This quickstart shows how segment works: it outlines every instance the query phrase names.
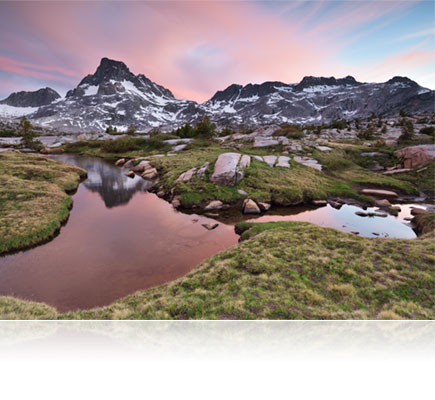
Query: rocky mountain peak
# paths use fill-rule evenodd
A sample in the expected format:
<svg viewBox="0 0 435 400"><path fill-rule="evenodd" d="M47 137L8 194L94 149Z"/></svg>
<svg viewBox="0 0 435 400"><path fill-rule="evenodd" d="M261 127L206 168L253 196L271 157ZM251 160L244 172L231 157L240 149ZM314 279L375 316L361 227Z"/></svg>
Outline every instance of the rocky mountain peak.
<svg viewBox="0 0 435 400"><path fill-rule="evenodd" d="M225 89L221 91L217 91L214 95L209 101L222 101L234 98L240 93L240 90L244 87L241 85L236 84L232 84Z"/></svg>
<svg viewBox="0 0 435 400"><path fill-rule="evenodd" d="M386 84L400 84L408 86L418 86L418 84L414 81L406 77L399 76L395 76L386 82Z"/></svg>
<svg viewBox="0 0 435 400"><path fill-rule="evenodd" d="M336 86L357 85L361 84L355 80L355 78L349 75L344 78L335 79L335 77L321 77L307 76L302 79L300 83L295 86L295 90L301 90L315 86Z"/></svg>
<svg viewBox="0 0 435 400"><path fill-rule="evenodd" d="M111 80L119 81L126 80L130 80L135 77L124 62L112 60L107 58L102 58L98 67L96 71L93 75L88 75L80 82L79 86L85 84L94 85L98 85L103 82L107 82Z"/></svg>

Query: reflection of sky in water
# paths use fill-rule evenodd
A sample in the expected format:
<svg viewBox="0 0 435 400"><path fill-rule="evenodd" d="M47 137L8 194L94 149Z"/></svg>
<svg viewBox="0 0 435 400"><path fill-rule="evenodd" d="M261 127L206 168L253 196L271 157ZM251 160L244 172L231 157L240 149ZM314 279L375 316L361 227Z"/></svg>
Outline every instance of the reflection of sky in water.
<svg viewBox="0 0 435 400"><path fill-rule="evenodd" d="M257 222L286 221L301 221L314 223L320 226L334 228L346 232L359 232L360 236L376 237L374 236L400 238L416 238L415 233L410 226L406 224L405 218L410 216L410 205L401 205L402 211L398 217L389 215L386 217L362 217L355 214L356 211L361 211L362 209L358 207L349 205L343 205L340 209L336 209L329 205L322 207L292 215L275 215L267 214L258 218L254 218L250 221ZM374 212L378 210L377 208L368 208L365 212Z"/></svg>

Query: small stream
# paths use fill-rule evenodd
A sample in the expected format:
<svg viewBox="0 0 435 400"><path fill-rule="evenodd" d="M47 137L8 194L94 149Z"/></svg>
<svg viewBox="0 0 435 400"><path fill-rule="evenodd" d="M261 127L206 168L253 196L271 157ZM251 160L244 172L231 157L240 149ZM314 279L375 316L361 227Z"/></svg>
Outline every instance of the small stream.
<svg viewBox="0 0 435 400"><path fill-rule="evenodd" d="M209 231L202 224L218 222L205 216L176 211L168 202L147 191L150 183L137 176L133 179L125 176L125 171L101 159L63 154L50 157L88 170L88 179L81 184L73 196L74 204L68 221L58 236L49 242L28 250L0 257L0 295L8 295L49 304L56 307L61 312L107 305L117 299L139 290L159 285L185 275L203 260L237 243L239 238L234 231L234 221L220 222L216 229ZM338 210L328 206L319 208L299 207L271 210L267 214L247 219L255 222L278 221L306 221L348 232L358 232L363 236L415 238L415 233L404 219L410 215L410 205L401 205L402 211L398 217L360 217L354 214L359 207L344 205ZM248 220L240 214L237 220Z"/></svg>

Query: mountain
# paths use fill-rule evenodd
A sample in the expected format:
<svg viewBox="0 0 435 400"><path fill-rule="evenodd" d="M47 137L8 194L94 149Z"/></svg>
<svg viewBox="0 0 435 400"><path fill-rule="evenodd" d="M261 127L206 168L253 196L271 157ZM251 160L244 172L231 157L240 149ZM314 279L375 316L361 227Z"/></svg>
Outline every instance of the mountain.
<svg viewBox="0 0 435 400"><path fill-rule="evenodd" d="M249 126L276 123L318 124L340 119L368 118L372 113L389 116L396 115L402 110L413 113L434 112L434 91L422 87L407 77L395 77L383 83L361 83L351 76L343 78L306 76L298 83L290 84L279 82L265 82L261 84L231 85L215 94L211 99L201 104L192 101L176 99L170 90L153 82L142 74L134 75L123 62L103 58L95 72L83 78L77 87L67 92L65 98L55 100L32 110L29 116L35 123L66 132L82 132L103 131L110 125L121 131L127 130L130 125L134 125L138 131L148 131L154 128L168 130L178 127L187 122L194 123L207 115L219 125L237 125L241 124Z"/></svg>
<svg viewBox="0 0 435 400"><path fill-rule="evenodd" d="M120 130L127 130L130 125L134 125L139 130L148 130L155 127L175 126L181 121L191 120L204 113L198 104L192 101L175 99L170 90L153 82L142 74L134 75L123 62L103 58L95 73L84 78L75 89L68 91L65 98L53 104L41 108L30 117L42 125L50 126L66 131L99 131L104 130L110 125Z"/></svg>
<svg viewBox="0 0 435 400"><path fill-rule="evenodd" d="M253 125L285 122L303 124L313 124L342 119L364 118L373 114L394 115L399 113L401 109L414 113L434 111L434 91L420 87L416 82L404 77L396 77L384 83L360 83L350 76L341 79L309 76L303 78L299 84L286 84L279 82L268 82L258 85L231 85L223 91L218 91L210 100L203 104L208 113L212 114L212 119L219 122L238 123L250 121Z"/></svg>
<svg viewBox="0 0 435 400"><path fill-rule="evenodd" d="M0 104L4 104L15 107L38 107L50 104L57 99L61 97L56 91L48 87L34 91L25 91L15 92L11 94L5 99L0 102Z"/></svg>
<svg viewBox="0 0 435 400"><path fill-rule="evenodd" d="M0 101L0 117L17 117L34 113L41 106L50 104L61 97L56 91L48 87L33 91L25 91L15 92L11 94L5 99Z"/></svg>

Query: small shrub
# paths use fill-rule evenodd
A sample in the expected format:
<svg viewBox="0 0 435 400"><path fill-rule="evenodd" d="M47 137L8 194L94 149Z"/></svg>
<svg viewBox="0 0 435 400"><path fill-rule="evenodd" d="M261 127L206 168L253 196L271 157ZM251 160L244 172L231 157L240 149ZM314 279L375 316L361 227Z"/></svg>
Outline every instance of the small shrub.
<svg viewBox="0 0 435 400"><path fill-rule="evenodd" d="M410 141L413 139L414 133L414 127L412 122L408 120L401 120L403 121L402 128L402 133L398 140L400 141L398 142L405 142Z"/></svg>
<svg viewBox="0 0 435 400"><path fill-rule="evenodd" d="M362 140L370 140L374 139L375 135L375 132L372 126L370 125L368 125L366 129L363 129L358 132L357 137Z"/></svg>
<svg viewBox="0 0 435 400"><path fill-rule="evenodd" d="M32 130L33 128L30 122L31 121L28 121L26 117L23 117L20 122L19 127L19 133L22 137L21 142L23 146L31 149L38 150L42 148L42 143L38 140L34 139L38 136L37 133Z"/></svg>
<svg viewBox="0 0 435 400"><path fill-rule="evenodd" d="M434 136L435 134L435 127L433 126L426 126L428 127L421 128L419 132L423 134L430 135L430 136Z"/></svg>
<svg viewBox="0 0 435 400"><path fill-rule="evenodd" d="M283 124L285 125L282 125L280 130L277 131L272 135L277 136L285 136L291 139L300 139L304 136L303 132L299 126L295 125L287 124Z"/></svg>
<svg viewBox="0 0 435 400"><path fill-rule="evenodd" d="M339 121L334 121L330 124L330 128L335 129L345 129L347 126L347 122L344 120L337 120Z"/></svg>
<svg viewBox="0 0 435 400"><path fill-rule="evenodd" d="M118 131L116 127L114 127L110 126L106 128L106 132L107 134L116 135L121 134L119 133L118 132Z"/></svg>
<svg viewBox="0 0 435 400"><path fill-rule="evenodd" d="M135 135L136 133L136 127L134 125L130 125L126 133L129 135Z"/></svg>
<svg viewBox="0 0 435 400"><path fill-rule="evenodd" d="M174 134L181 138L192 138L196 136L196 130L188 123L186 123L186 124L179 128L174 131L173 134Z"/></svg>
<svg viewBox="0 0 435 400"><path fill-rule="evenodd" d="M210 122L209 116L205 116L202 121L201 121L197 124L195 128L196 132L196 136L209 137L215 136L214 135L216 130L216 126L215 124Z"/></svg>
<svg viewBox="0 0 435 400"><path fill-rule="evenodd" d="M225 127L225 128L221 130L222 131L218 133L218 136L227 136L232 135L236 132L234 130L228 127Z"/></svg>
<svg viewBox="0 0 435 400"><path fill-rule="evenodd" d="M137 143L134 139L130 138L123 137L116 139L112 139L104 141L101 146L102 150L109 153L119 153L131 151L139 149L139 147Z"/></svg>

